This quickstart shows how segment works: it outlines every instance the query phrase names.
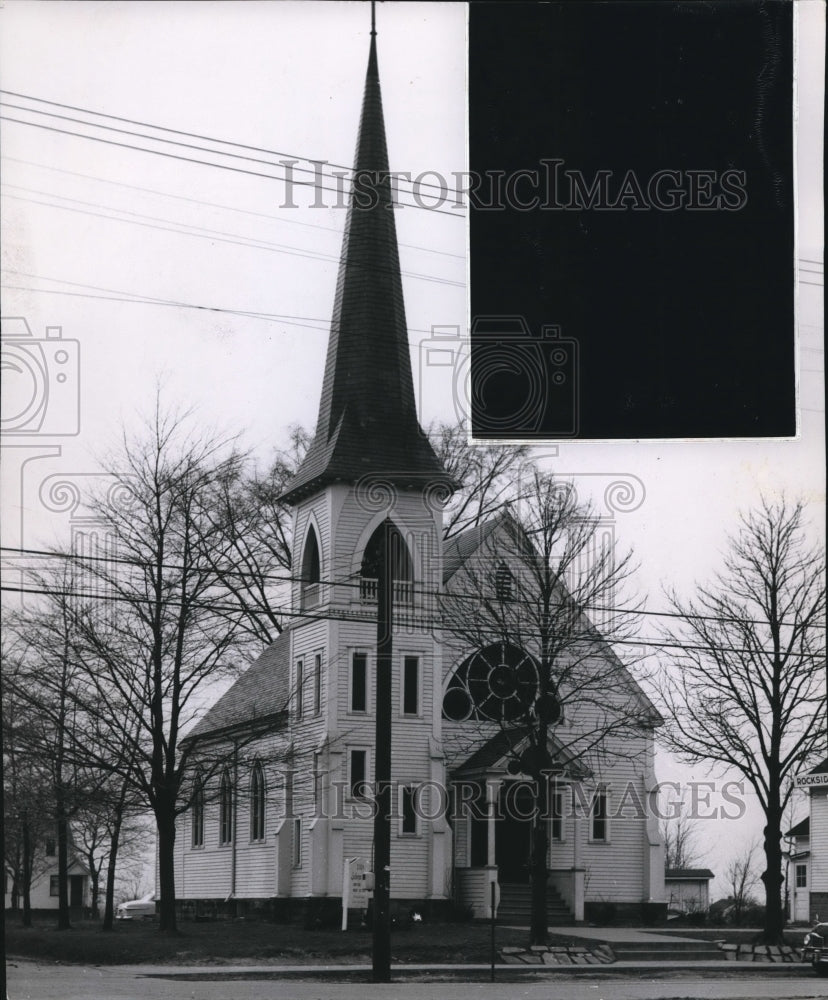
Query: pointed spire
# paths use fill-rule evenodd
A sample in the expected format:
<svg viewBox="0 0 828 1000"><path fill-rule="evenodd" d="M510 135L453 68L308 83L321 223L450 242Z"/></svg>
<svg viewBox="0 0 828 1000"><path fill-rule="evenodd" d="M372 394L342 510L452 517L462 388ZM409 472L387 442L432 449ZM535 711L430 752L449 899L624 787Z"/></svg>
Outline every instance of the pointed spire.
<svg viewBox="0 0 828 1000"><path fill-rule="evenodd" d="M423 488L434 483L451 484L419 424L416 415L380 87L372 4L372 32L355 161L353 190L345 227L316 433L303 463L282 498L292 503L334 481L354 483L372 473L397 485Z"/></svg>

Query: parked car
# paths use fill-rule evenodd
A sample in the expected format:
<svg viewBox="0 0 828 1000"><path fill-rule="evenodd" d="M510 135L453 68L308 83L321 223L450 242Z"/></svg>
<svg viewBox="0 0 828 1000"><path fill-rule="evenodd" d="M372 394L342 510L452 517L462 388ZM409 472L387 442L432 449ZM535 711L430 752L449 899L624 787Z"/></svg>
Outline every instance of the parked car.
<svg viewBox="0 0 828 1000"><path fill-rule="evenodd" d="M154 894L149 894L141 899L128 901L120 904L116 910L116 919L123 920L128 920L149 919L154 918L156 911Z"/></svg>
<svg viewBox="0 0 828 1000"><path fill-rule="evenodd" d="M828 923L819 923L810 931L806 934L803 941L802 958L803 962L810 962L818 975L828 975Z"/></svg>

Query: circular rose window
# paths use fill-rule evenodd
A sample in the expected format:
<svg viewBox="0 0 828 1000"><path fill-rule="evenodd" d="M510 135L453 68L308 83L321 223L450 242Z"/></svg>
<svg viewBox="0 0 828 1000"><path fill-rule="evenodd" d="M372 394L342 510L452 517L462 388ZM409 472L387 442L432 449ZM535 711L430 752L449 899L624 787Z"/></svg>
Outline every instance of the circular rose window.
<svg viewBox="0 0 828 1000"><path fill-rule="evenodd" d="M447 688L443 703L443 716L454 721L464 721L472 717L500 722L514 720L524 715L536 699L538 688L538 671L535 659L519 648L506 642L499 642L486 647L472 654L456 671Z"/></svg>

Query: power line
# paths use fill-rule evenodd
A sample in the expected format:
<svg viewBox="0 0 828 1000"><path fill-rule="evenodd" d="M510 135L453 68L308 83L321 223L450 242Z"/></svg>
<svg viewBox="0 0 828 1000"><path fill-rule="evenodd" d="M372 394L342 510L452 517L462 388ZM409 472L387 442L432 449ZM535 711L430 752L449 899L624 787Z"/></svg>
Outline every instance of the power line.
<svg viewBox="0 0 828 1000"><path fill-rule="evenodd" d="M170 598L158 602L152 598L138 595L125 596L60 589L48 589L17 587L2 585L0 591L38 596L63 597L135 605L154 605L158 603L177 608L187 607L244 617L244 612L240 606L195 600L183 602ZM277 605L270 610L287 618L299 618L316 621L375 622L376 616L375 612L335 613L317 614ZM467 638L470 630L446 624L442 619L427 618L397 611L395 617L400 624L400 631L412 628L418 631L430 632L441 631ZM709 646L642 638L631 639L613 638L604 642L610 646L650 647L656 649L676 649L687 652L708 652ZM758 654L773 656L775 651L716 645L719 651L752 656ZM488 635L498 638L503 636L503 629L493 622L491 626L476 624L473 631L483 636ZM798 653L800 659L822 660L822 654ZM528 638L541 638L528 629L523 629L521 635Z"/></svg>
<svg viewBox="0 0 828 1000"><path fill-rule="evenodd" d="M30 101L77 112L167 133L229 146L235 148L298 160L317 165L323 164L354 174L353 167L305 156L245 144L167 127L71 105L0 88L0 93ZM0 103L17 109L81 123L90 126L128 134L136 134L125 130L117 129L113 127L85 121L34 108L27 108L1 101ZM444 191L444 186L422 181L417 183ZM155 141L164 141L179 145L185 144L149 136L140 136ZM298 168L303 172L318 174L315 168Z"/></svg>
<svg viewBox="0 0 828 1000"><path fill-rule="evenodd" d="M260 241L241 238L231 238L226 234L206 235L217 231L190 232L185 229L158 225L152 222L142 222L137 219L127 219L66 205L59 205L17 195L3 194L2 197L47 207L83 214L89 216L191 237L206 239L212 243L219 242L273 252L328 263L338 263L339 256L315 251L303 251L298 248L285 248L281 245ZM403 276L438 284L466 288L466 282L442 278L438 276L400 270ZM392 273L392 269L376 265L371 267L372 272ZM202 229L203 227L188 226L189 229ZM67 198L63 200L74 201L76 200Z"/></svg>
<svg viewBox="0 0 828 1000"><path fill-rule="evenodd" d="M5 284L3 288L43 294L51 294L130 304L183 308L234 315L269 321L278 321L285 324L309 329L328 330L330 326L330 320L291 314L278 314L252 310L234 309L159 298L121 290L116 290L88 284L0 268L0 272L26 277L41 281L49 281L109 294L103 295L65 291L58 289L42 289L15 285ZM409 332L430 335L431 331L419 328L408 327Z"/></svg>
<svg viewBox="0 0 828 1000"><path fill-rule="evenodd" d="M641 609L601 605L582 605L584 611L701 621L734 622L757 625L767 625L766 621L738 616L724 616L693 614L665 611L649 611ZM77 553L0 546L0 552L16 553L89 562L100 562L126 565L141 569L158 568L156 562L120 558L112 556L94 556ZM228 567L215 571L240 578L245 582L264 582L309 584L307 579L289 574L255 574L242 570ZM437 591L411 586L411 594L433 599L462 600L480 603L483 598L483 594L464 591ZM362 580L351 578L313 580L313 584L341 588L361 588ZM526 598L509 598L502 601L504 605L535 607L534 601ZM165 563L161 568L170 571L183 571L182 565Z"/></svg>
<svg viewBox="0 0 828 1000"><path fill-rule="evenodd" d="M83 133L39 122L26 121L6 115L0 115L0 120L6 121L77 138L85 139L119 148L127 149L200 165L208 166L256 177L285 182L290 186L305 187L334 192L341 197L344 193L340 187L333 188L319 183L295 180L292 176L275 176L246 168L204 160L162 150L149 149L132 144ZM400 202L401 207L415 208L453 217L463 217L464 213L416 203ZM218 150L201 150L214 155L232 157L263 163L268 161L257 161L250 157L241 157L236 154L222 152ZM142 136L150 141L161 142L170 141L147 136ZM267 164L274 169L279 169L280 164ZM85 123L92 127L102 127L89 123Z"/></svg>
<svg viewBox="0 0 828 1000"><path fill-rule="evenodd" d="M13 157L3 156L2 159L7 161L67 175L157 196L256 217L284 224L294 225L342 235L342 229L269 214L171 193L117 181L97 176L69 170ZM418 245L400 242L398 246L419 251L454 258L465 261L466 255ZM54 197L63 197L58 195L50 195Z"/></svg>

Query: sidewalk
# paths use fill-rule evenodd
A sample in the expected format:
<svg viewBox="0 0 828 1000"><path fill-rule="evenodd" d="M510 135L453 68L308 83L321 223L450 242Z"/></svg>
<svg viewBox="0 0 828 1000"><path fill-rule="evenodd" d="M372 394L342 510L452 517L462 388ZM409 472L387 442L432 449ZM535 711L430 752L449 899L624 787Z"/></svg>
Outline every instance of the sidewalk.
<svg viewBox="0 0 828 1000"><path fill-rule="evenodd" d="M520 966L496 963L496 974L579 976L610 978L617 974L628 976L646 972L672 973L677 971L750 972L760 975L779 973L792 974L799 968L809 976L814 976L809 964L780 964L745 962L705 962L669 963L654 961L637 962L619 961L608 965L548 965ZM372 967L367 964L320 964L311 965L183 966L155 965L137 965L110 967L125 969L138 976L200 980L230 979L240 977L275 979L283 977L361 975L369 975ZM391 975L435 973L441 974L489 973L492 966L481 963L458 964L449 963L393 963Z"/></svg>

